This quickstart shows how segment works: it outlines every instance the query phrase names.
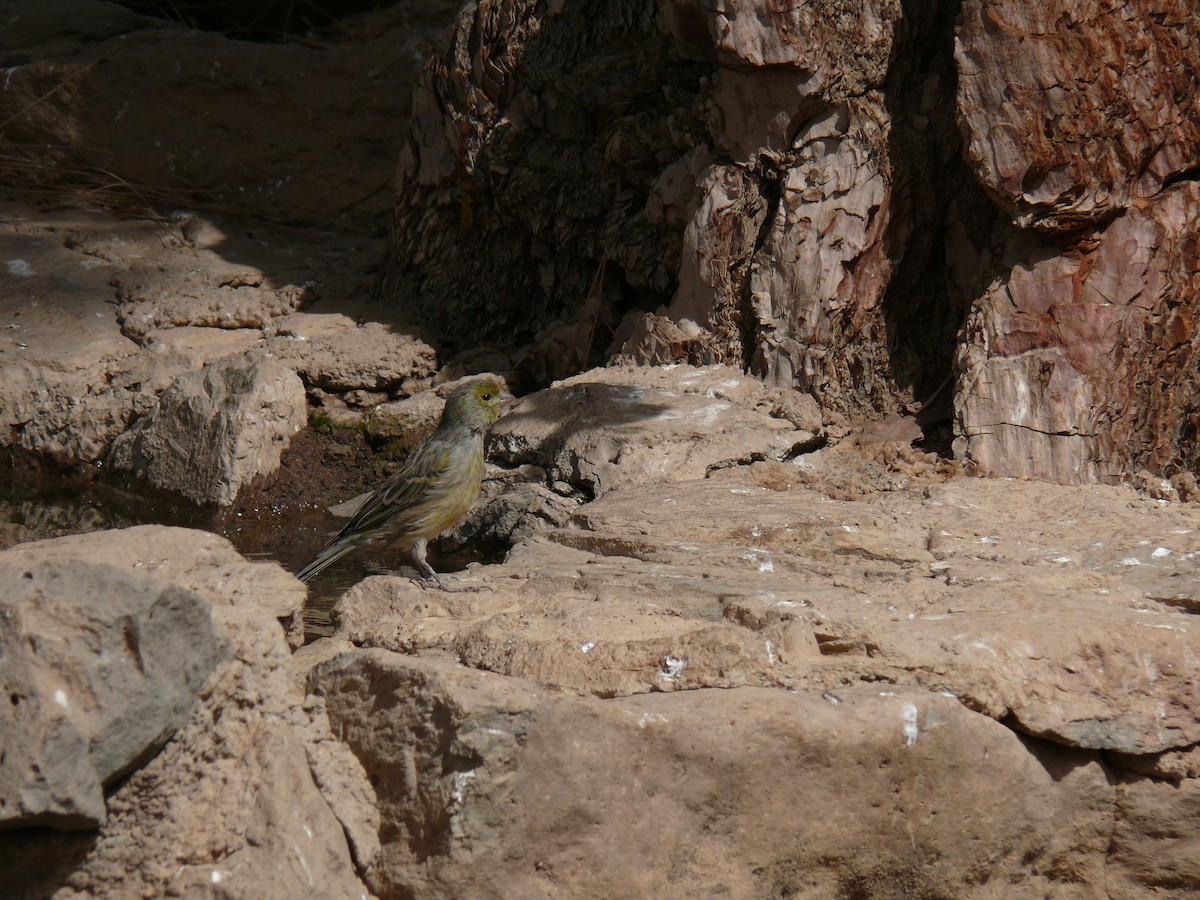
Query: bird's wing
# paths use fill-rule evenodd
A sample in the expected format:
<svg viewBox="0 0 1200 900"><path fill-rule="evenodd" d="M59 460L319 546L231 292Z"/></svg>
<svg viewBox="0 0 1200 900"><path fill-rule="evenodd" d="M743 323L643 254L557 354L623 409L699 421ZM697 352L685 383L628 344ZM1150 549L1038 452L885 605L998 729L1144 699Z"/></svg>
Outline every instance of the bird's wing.
<svg viewBox="0 0 1200 900"><path fill-rule="evenodd" d="M429 498L431 489L450 469L453 459L451 449L430 441L419 447L405 462L401 469L391 475L377 491L373 493L331 543L352 535L368 535Z"/></svg>

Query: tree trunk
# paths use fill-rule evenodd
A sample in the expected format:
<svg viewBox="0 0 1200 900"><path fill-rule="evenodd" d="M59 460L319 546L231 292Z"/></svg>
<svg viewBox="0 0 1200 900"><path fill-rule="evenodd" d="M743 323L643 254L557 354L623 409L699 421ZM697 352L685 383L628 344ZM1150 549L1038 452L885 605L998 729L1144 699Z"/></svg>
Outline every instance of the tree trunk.
<svg viewBox="0 0 1200 900"><path fill-rule="evenodd" d="M973 0L963 5L955 47L960 72L958 104L970 162L987 192L1024 232L1012 237L1000 279L975 302L960 346L956 403L959 449L983 472L1071 481L1112 479L1142 467L1164 475L1197 468L1195 313L1200 297L1197 248L1200 232L1200 15L1191 1L1114 3L1061 0L1036 4L1007 0Z"/></svg>
<svg viewBox="0 0 1200 900"><path fill-rule="evenodd" d="M521 371L533 384L621 354L645 361L731 362L814 396L829 415L861 419L937 397L924 422L953 420L956 453L982 472L1070 481L1114 478L1138 466L1165 473L1195 467L1193 320L1197 223L1194 181L1200 160L1200 19L1187 0L1027 4L1014 0L844 0L584 3L480 0L461 10L448 51L433 61L418 89L384 294L454 340L532 342Z"/></svg>

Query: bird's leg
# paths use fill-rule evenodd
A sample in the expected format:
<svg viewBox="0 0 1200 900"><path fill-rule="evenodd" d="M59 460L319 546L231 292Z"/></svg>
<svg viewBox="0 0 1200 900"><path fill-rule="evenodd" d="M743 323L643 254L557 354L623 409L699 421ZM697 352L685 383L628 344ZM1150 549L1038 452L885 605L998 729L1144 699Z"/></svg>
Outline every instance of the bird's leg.
<svg viewBox="0 0 1200 900"><path fill-rule="evenodd" d="M468 586L452 587L431 567L426 558L426 549L427 543L426 539L419 539L412 548L412 557L423 579L416 583L422 587L429 587L431 582L437 585L443 592L467 592L480 590L481 586Z"/></svg>
<svg viewBox="0 0 1200 900"><path fill-rule="evenodd" d="M447 583L432 567L426 560L418 560L418 569L422 576L420 583L422 587L428 587L430 582L434 583L442 590L448 592L452 592L456 589L450 587Z"/></svg>

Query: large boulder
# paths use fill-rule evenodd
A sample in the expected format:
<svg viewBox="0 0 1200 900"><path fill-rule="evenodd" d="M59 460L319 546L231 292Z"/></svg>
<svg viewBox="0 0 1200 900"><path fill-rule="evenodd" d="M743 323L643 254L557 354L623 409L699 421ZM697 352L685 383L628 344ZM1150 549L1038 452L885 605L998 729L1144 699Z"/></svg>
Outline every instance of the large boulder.
<svg viewBox="0 0 1200 900"><path fill-rule="evenodd" d="M356 876L344 831L316 786L308 758L335 762L346 789L363 793L352 756L303 713L304 693L293 672L283 624L303 603L304 587L275 563L247 562L217 535L183 529L148 526L20 545L0 555L0 577L14 603L4 621L5 720L0 735L8 761L3 768L6 827L0 846L0 868L5 874L5 895L14 898L191 895L283 899L309 895L360 899L366 891ZM11 818L10 779L30 778L31 766L62 761L14 754L43 733L58 738L56 750L78 752L63 765L41 773L47 779L93 767L91 807ZM32 782L23 786L19 802L27 803L49 793ZM49 824L97 829L86 834L23 826ZM26 684L11 687L12 673L26 676ZM33 714L40 713L48 727L37 731ZM18 631L22 646L16 648L7 637Z"/></svg>
<svg viewBox="0 0 1200 900"><path fill-rule="evenodd" d="M1200 228L1200 196L1194 183L1200 127L1195 72L1200 63L1200 23L1187 0L1135 3L1117 10L1096 2L1031 4L974 0L962 5L954 51L960 73L957 104L969 163L993 199L1013 222L1048 236L1010 236L985 289L972 306L957 353L956 453L984 474L1045 478L1067 483L1114 480L1142 467L1166 476L1194 469L1200 450L1189 416L1197 398L1194 323L1200 303L1200 279L1192 262Z"/></svg>
<svg viewBox="0 0 1200 900"><path fill-rule="evenodd" d="M47 559L34 561L28 552L0 556L0 688L8 701L0 706L0 755L6 760L0 776L0 822L7 826L48 825L63 828L97 827L106 817L102 790L157 752L188 718L206 679L229 651L225 642L214 633L208 601L203 595L105 563Z"/></svg>
<svg viewBox="0 0 1200 900"><path fill-rule="evenodd" d="M368 882L383 896L483 893L474 873L481 859L506 888L528 896L575 891L579 871L626 892L663 892L663 884L721 884L744 896L804 890L839 897L856 885L873 896L1018 894L1032 883L1039 895L1068 896L1119 883L1124 897L1148 896L1156 885L1181 898L1195 891L1185 819L1194 810L1200 634L1190 613L1200 515L1193 506L1140 497L1130 489L960 478L884 443L862 439L787 464L763 462L711 472L705 479L624 484L577 508L567 523L517 545L500 566L474 567L450 577L467 591L442 595L392 576L367 578L345 593L335 609L336 632L312 685L336 732L379 786L382 848ZM888 805L881 792L923 822L903 851L874 816ZM973 760L903 756L937 749L935 732ZM1000 823L988 836L959 841L981 819ZM647 818L657 823L653 840L638 829ZM763 771L779 795L755 787Z"/></svg>
<svg viewBox="0 0 1200 900"><path fill-rule="evenodd" d="M1189 536L1200 530L1200 520L1191 509L1113 511L1123 492L1096 497L1044 486L969 481L946 486L917 482L871 500L834 500L768 473L751 480L735 472L702 480L620 487L577 509L568 523L514 549L504 567L459 576L489 591L430 597L400 578L371 577L346 592L336 609L341 634L357 643L409 652L441 649L479 668L609 696L640 692L749 685L826 688L850 668L866 676L951 692L970 706L1031 734L1076 747L1144 757L1187 749L1200 740L1192 681L1199 675L1200 637L1175 599L1149 600L1167 584L1194 580L1196 568ZM994 510L1019 496L1018 510L1001 519ZM1097 543L1091 523L1105 520L1108 538Z"/></svg>

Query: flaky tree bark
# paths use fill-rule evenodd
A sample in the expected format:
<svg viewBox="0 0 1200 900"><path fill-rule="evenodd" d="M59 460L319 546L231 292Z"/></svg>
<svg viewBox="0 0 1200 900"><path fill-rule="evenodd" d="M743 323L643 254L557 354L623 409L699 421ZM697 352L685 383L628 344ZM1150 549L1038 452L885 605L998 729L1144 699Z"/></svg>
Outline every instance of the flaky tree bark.
<svg viewBox="0 0 1200 900"><path fill-rule="evenodd" d="M974 305L960 346L957 396L958 450L984 472L1071 481L1115 478L1139 466L1168 475L1198 466L1195 314L1200 300L1196 245L1200 234L1200 13L1190 0L1029 4L1006 0L969 0L961 11L955 50L960 72L958 106L969 159L983 186L1015 223L1032 229L1011 238L999 279Z"/></svg>
<svg viewBox="0 0 1200 900"><path fill-rule="evenodd" d="M485 0L463 8L448 52L433 61L418 91L411 151L402 166L395 241L384 294L464 343L494 337L538 343L525 362L534 377L553 377L617 352L653 362L675 358L740 363L772 381L812 392L832 411L890 410L914 392L930 391L947 376L966 295L952 295L938 267L922 273L943 228L943 204L931 196L969 182L951 117L951 4L923 4L910 22L898 0L788 4L649 2L543 4ZM917 50L924 43L942 47L939 55ZM906 265L902 292L890 293Z"/></svg>
<svg viewBox="0 0 1200 900"><path fill-rule="evenodd" d="M448 51L432 62L418 90L409 152L402 164L394 244L383 292L453 339L533 342L522 371L534 383L619 354L647 361L732 361L775 383L812 393L829 414L873 415L936 395L957 435L955 452L981 472L1075 480L1115 478L1138 466L1168 474L1197 465L1194 354L1196 216L1194 186L1200 166L1200 15L1190 0L909 2L905 0L710 0L706 2L477 0L461 10Z"/></svg>
<svg viewBox="0 0 1200 900"><path fill-rule="evenodd" d="M447 336L469 342L491 337L524 342L561 319L569 322L591 292L602 296L608 310L630 307L640 295L664 302L675 284L682 230L674 211L654 202L661 173L679 161L704 135L699 86L711 67L679 58L656 27L654 4L632 0L601 4L486 1L467 4L458 17L448 52L432 61L417 91L410 153L402 162L393 254L384 294L412 309ZM577 358L587 350L570 347Z"/></svg>

